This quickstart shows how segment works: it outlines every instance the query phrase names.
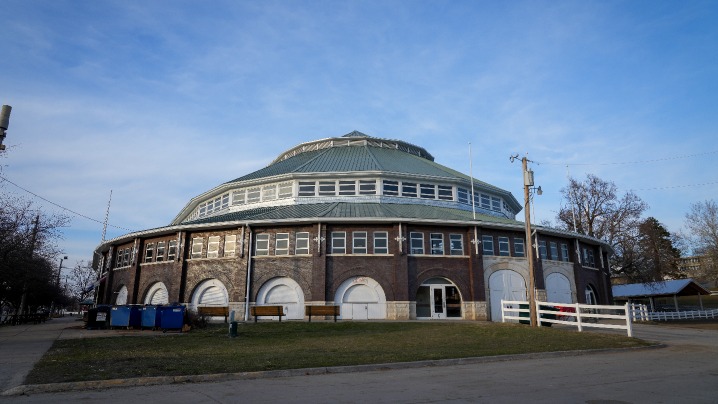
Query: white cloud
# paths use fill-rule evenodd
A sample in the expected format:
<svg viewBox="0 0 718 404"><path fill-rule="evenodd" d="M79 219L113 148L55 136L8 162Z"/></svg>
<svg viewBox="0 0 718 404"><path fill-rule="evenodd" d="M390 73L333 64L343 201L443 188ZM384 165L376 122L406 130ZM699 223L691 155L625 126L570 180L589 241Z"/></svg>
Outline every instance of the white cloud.
<svg viewBox="0 0 718 404"><path fill-rule="evenodd" d="M39 8L12 1L3 4L14 17L5 28L13 41L0 42L3 102L14 106L7 144L13 145L2 174L47 198L102 221L110 189L114 190L110 223L139 230L167 224L190 199L222 183L263 167L283 151L301 142L358 131L374 136L402 139L426 148L439 162L468 174L467 142L472 142L476 177L509 190L521 200L520 168L507 159L516 152L545 164L533 166L546 194L535 202L541 220L559 208L558 190L566 183L566 164L624 162L716 150L716 69L709 52L718 32L715 13L698 5L669 4L647 10L644 4L609 4L596 2L430 3L413 4L355 3L218 2L210 5L176 2L84 4L57 2ZM621 190L710 182L707 157L634 165L571 166L571 175L581 177L590 172L615 182ZM688 203L715 195L715 186L640 191L655 216L672 230L680 224ZM65 244L90 252L98 242L99 223L75 218Z"/></svg>

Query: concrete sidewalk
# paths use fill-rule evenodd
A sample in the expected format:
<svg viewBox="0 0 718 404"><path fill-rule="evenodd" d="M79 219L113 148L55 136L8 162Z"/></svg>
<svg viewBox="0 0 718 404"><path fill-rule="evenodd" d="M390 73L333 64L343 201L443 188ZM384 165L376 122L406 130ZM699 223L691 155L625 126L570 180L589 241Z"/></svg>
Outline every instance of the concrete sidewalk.
<svg viewBox="0 0 718 404"><path fill-rule="evenodd" d="M28 324L13 326L6 326L0 327L0 390L4 390L21 385L27 375L52 345L54 341L58 339L68 327L83 325L75 316L68 316L49 320L41 324Z"/></svg>
<svg viewBox="0 0 718 404"><path fill-rule="evenodd" d="M83 327L84 324L79 316L67 316L49 320L41 324L29 324L14 326L6 326L0 327L0 392L22 385L26 377L35 365L49 349L56 340L83 338L91 338L121 336L134 336L161 335L177 335L177 333L164 334L156 331L124 330L88 330Z"/></svg>

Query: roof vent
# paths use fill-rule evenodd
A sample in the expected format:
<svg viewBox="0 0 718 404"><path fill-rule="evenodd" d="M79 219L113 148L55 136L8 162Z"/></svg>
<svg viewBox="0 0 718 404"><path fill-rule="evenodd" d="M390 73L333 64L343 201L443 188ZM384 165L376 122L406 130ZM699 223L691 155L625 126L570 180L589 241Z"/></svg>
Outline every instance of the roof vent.
<svg viewBox="0 0 718 404"><path fill-rule="evenodd" d="M341 137L365 138L369 138L371 136L369 136L356 130Z"/></svg>

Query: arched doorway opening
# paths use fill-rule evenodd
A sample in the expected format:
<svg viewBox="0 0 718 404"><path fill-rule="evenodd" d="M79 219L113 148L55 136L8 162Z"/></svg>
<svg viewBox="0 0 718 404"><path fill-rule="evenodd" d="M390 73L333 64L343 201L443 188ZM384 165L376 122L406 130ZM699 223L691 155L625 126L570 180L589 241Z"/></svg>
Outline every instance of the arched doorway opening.
<svg viewBox="0 0 718 404"><path fill-rule="evenodd" d="M261 286L256 300L257 305L279 305L284 307L284 311L286 315L286 319L290 319L300 320L304 318L304 294L299 284L290 278L286 277L280 277L271 279ZM277 316L272 319L279 320Z"/></svg>
<svg viewBox="0 0 718 404"><path fill-rule="evenodd" d="M340 285L335 294L335 303L341 305L341 319L347 320L350 319L357 320L386 319L386 298L382 287L374 279L360 276L349 278Z"/></svg>
<svg viewBox="0 0 718 404"><path fill-rule="evenodd" d="M431 278L423 283L417 290L416 303L416 313L417 319L433 319L462 318L462 300L458 288L453 283L446 279L442 278Z"/></svg>
<svg viewBox="0 0 718 404"><path fill-rule="evenodd" d="M591 285L587 285L585 290L585 294L586 304L593 305L597 305L597 296L595 290Z"/></svg>
<svg viewBox="0 0 718 404"><path fill-rule="evenodd" d="M124 284L117 293L116 291L115 305L123 305L127 304L128 294L128 290L127 288Z"/></svg>
<svg viewBox="0 0 718 404"><path fill-rule="evenodd" d="M527 301L527 293L526 284L523 277L518 273L512 270L499 270L490 275L489 282L489 288L491 308L491 320L497 322L501 322L501 300L523 301Z"/></svg>
<svg viewBox="0 0 718 404"><path fill-rule="evenodd" d="M149 305L164 305L169 303L167 287L161 282L155 282L150 288L147 293L145 297L144 304Z"/></svg>

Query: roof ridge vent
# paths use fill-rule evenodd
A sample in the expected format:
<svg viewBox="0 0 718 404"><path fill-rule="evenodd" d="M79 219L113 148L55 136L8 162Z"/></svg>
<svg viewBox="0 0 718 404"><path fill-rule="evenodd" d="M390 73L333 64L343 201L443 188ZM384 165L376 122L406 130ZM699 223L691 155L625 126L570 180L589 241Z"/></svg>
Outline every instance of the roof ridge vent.
<svg viewBox="0 0 718 404"><path fill-rule="evenodd" d="M371 137L361 132L355 130L341 137L345 137L364 138L369 138Z"/></svg>

